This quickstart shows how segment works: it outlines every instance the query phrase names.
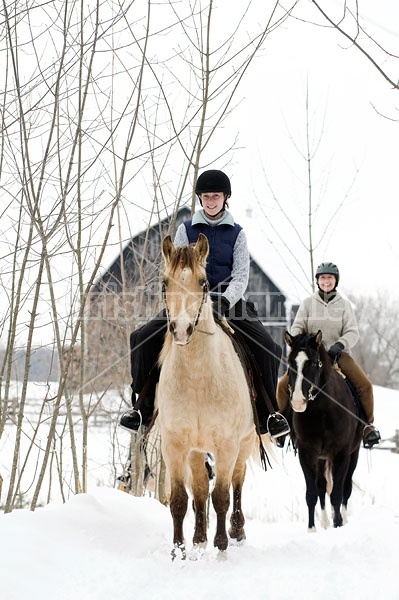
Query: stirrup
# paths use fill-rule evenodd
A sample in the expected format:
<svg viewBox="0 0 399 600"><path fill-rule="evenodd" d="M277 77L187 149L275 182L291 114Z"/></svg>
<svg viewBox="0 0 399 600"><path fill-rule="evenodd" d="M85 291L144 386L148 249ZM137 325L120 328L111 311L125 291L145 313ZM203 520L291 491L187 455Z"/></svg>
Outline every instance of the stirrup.
<svg viewBox="0 0 399 600"><path fill-rule="evenodd" d="M145 425L143 423L143 417L140 409L133 409L135 408L127 410L123 413L119 420L119 427L130 433L137 434L140 430L145 429ZM138 429L133 429L122 424L122 421L125 416L133 416L134 412L135 413L139 415L139 424L137 428Z"/></svg>
<svg viewBox="0 0 399 600"><path fill-rule="evenodd" d="M370 449L381 441L381 436L379 430L375 428L375 426L369 423L363 428L363 448ZM369 431L367 435L366 434L367 428Z"/></svg>
<svg viewBox="0 0 399 600"><path fill-rule="evenodd" d="M267 425L270 436L276 440L281 437L287 435L291 430L290 426L285 416L278 412L270 414L267 421ZM274 423L279 422L279 427L280 431L275 431L273 434L273 426L271 427L272 431L270 431L270 425L268 425L274 421Z"/></svg>

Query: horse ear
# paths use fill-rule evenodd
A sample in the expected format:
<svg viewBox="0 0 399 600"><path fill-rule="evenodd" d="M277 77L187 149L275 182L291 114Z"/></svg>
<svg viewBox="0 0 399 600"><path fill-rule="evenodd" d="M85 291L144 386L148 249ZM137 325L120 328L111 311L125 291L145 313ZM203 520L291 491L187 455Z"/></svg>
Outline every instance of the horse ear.
<svg viewBox="0 0 399 600"><path fill-rule="evenodd" d="M316 349L320 346L322 339L322 334L321 330L317 330L319 331L314 335L311 335L309 338L309 344L312 348Z"/></svg>
<svg viewBox="0 0 399 600"><path fill-rule="evenodd" d="M170 235L168 235L164 238L163 243L162 250L164 259L167 264L169 263L171 259L172 253L174 251L175 247L173 243Z"/></svg>
<svg viewBox="0 0 399 600"><path fill-rule="evenodd" d="M207 237L204 234L200 233L194 249L198 257L200 263L204 266L205 266L207 257L209 252L209 245Z"/></svg>
<svg viewBox="0 0 399 600"><path fill-rule="evenodd" d="M286 331L285 334L285 339L287 344L291 347L292 345L293 335L292 337L288 331Z"/></svg>

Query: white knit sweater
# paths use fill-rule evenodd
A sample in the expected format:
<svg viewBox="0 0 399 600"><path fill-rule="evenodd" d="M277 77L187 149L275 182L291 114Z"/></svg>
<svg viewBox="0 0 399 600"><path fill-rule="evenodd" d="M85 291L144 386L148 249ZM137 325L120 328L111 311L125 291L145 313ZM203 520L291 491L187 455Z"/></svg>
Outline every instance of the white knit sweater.
<svg viewBox="0 0 399 600"><path fill-rule="evenodd" d="M324 343L327 350L336 342L341 342L344 347L344 351L350 354L350 350L358 342L359 334L356 318L349 300L345 299L337 292L335 297L327 303L322 299L317 290L313 295L303 300L295 318L291 330L291 335L295 336L303 332L315 334L321 329Z"/></svg>

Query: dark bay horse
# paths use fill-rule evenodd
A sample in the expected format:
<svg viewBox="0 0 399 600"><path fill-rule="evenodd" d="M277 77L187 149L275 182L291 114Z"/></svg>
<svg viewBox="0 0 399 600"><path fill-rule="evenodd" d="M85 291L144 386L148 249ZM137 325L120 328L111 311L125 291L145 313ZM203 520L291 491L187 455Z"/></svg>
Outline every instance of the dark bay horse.
<svg viewBox="0 0 399 600"><path fill-rule="evenodd" d="M352 477L357 464L361 438L361 426L356 414L356 406L350 390L345 380L333 366L322 342L322 334L320 330L316 335L302 334L293 337L287 332L285 338L291 349L288 358L290 401L292 409L293 440L298 450L299 458L306 482L306 501L308 508L308 530L315 530L315 506L319 497L322 511L322 525L327 528L328 518L325 509L325 494L329 492L333 513L333 526L338 527L344 524L340 506L346 507L352 491Z"/></svg>
<svg viewBox="0 0 399 600"><path fill-rule="evenodd" d="M170 486L170 507L174 527L172 557L186 558L183 524L188 505L187 489L192 492L195 517L192 558L202 553L207 541L206 504L209 492L209 481L204 462L204 453L211 452L215 459L216 478L211 498L217 518L214 546L224 552L228 545L226 518L230 502L230 488L232 488L233 509L231 514L229 535L237 541L245 539L244 518L241 506L241 494L245 476L247 458L255 451L256 434L250 394L245 373L231 340L222 328L214 322L205 269L209 247L207 238L201 234L195 246L175 247L169 235L163 241L163 254L165 265L163 276L164 300L168 321L168 328L160 358L161 370L157 392L158 420L161 436L162 454L166 464Z"/></svg>

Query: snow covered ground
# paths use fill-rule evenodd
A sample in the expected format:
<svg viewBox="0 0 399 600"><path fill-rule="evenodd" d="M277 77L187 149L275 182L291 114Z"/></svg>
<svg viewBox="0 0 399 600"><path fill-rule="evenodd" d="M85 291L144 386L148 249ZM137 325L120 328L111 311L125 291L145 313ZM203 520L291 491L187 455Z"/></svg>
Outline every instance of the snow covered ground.
<svg viewBox="0 0 399 600"><path fill-rule="evenodd" d="M223 561L212 545L215 523L211 510L208 548L201 561L170 561L172 525L169 509L150 497L137 498L118 491L110 486L93 484L102 479L100 465L105 440L97 433L99 449L96 473L92 478L88 494L73 496L64 504L55 501L35 511L20 510L0 515L0 595L6 600L107 600L131 598L168 600L195 599L302 600L352 600L357 597L366 600L382 597L386 600L399 600L399 455L387 450L361 451L347 523L344 527L308 533L303 477L298 462L292 451L277 450L272 470L264 472L251 462L244 490L243 506L246 516L246 542L241 546L230 546ZM399 427L399 392L376 387L376 422L384 439L391 437ZM186 540L192 539L193 516L190 508L185 525ZM102 465L105 473L109 471L108 465Z"/></svg>

